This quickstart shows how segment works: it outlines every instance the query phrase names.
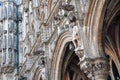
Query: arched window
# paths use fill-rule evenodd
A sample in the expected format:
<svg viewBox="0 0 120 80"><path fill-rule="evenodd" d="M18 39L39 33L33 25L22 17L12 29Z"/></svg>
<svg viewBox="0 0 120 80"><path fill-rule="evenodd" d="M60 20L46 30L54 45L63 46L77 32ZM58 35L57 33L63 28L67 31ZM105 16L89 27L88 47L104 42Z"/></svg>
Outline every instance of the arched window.
<svg viewBox="0 0 120 80"><path fill-rule="evenodd" d="M118 70L115 63L114 62L110 57L111 56L107 55L105 56L109 59L110 63L109 61L110 67L110 72L108 76L107 80L120 80L120 76L118 72Z"/></svg>
<svg viewBox="0 0 120 80"><path fill-rule="evenodd" d="M111 76L109 75L107 79L107 80L111 80Z"/></svg>
<svg viewBox="0 0 120 80"><path fill-rule="evenodd" d="M40 77L40 80L42 80L42 77Z"/></svg>
<svg viewBox="0 0 120 80"><path fill-rule="evenodd" d="M115 65L114 61L112 61L112 70L114 78L114 80L120 80L120 76L117 69L116 64Z"/></svg>

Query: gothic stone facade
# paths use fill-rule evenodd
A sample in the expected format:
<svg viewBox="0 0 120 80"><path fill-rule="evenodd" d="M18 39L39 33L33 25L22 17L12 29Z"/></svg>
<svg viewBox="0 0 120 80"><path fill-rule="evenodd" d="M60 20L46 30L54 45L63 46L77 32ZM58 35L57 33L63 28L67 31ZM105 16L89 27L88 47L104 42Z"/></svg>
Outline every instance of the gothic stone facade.
<svg viewBox="0 0 120 80"><path fill-rule="evenodd" d="M0 80L120 80L120 0L0 0Z"/></svg>

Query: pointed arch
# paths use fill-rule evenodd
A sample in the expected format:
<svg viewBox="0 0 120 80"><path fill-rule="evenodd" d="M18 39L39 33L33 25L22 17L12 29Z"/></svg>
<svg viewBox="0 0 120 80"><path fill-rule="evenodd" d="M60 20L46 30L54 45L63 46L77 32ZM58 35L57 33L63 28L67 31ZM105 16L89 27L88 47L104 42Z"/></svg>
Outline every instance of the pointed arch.
<svg viewBox="0 0 120 80"><path fill-rule="evenodd" d="M37 67L34 75L33 80L40 80L41 72L42 71L41 68L38 67L38 69Z"/></svg>
<svg viewBox="0 0 120 80"><path fill-rule="evenodd" d="M84 26L86 30L87 41L88 39L89 41L91 44L90 44L92 49L95 49L90 53L95 53L99 55L101 55L102 52L103 54L102 43L102 32L104 17L107 4L108 1L106 0L100 0L102 1L98 0L92 0L90 4L90 6L88 10L88 12L85 18L84 25Z"/></svg>
<svg viewBox="0 0 120 80"><path fill-rule="evenodd" d="M72 41L72 34L69 32L65 32L63 33L59 36L59 37L57 41L56 46L54 50L53 57L52 55L51 69L50 74L51 72L51 80L60 80L61 76L61 72L62 60L64 59L62 59L64 55L65 49L65 47L66 43Z"/></svg>
<svg viewBox="0 0 120 80"><path fill-rule="evenodd" d="M96 53L94 54L102 55L102 57L105 53L109 53L107 54L111 57L110 58L114 60L117 67L119 71L120 74L120 70L119 65L120 63L118 59L116 59L120 57L118 56L117 55L116 57L115 52L110 51L113 49L110 49L109 45L108 45L105 47L106 43L105 44L105 39L104 39L107 32L108 28L111 23L111 22L116 15L119 10L120 12L119 2L120 2L119 0L115 0L117 1L115 3L114 0L100 0L102 1L98 0L92 0L90 6L88 10L88 14L87 14L85 19L84 26L86 30L86 34L87 38L92 44L90 46L92 47L93 46L95 47L91 50L92 52L90 53ZM104 49L104 47L105 48L105 52Z"/></svg>

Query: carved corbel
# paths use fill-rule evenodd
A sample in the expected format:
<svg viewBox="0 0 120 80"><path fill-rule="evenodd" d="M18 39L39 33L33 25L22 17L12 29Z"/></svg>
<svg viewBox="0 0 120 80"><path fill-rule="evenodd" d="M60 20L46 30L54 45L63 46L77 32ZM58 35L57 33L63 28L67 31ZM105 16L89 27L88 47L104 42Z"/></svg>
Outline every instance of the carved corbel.
<svg viewBox="0 0 120 80"><path fill-rule="evenodd" d="M92 58L87 58L80 62L80 66L81 68L85 73L86 75L87 73L87 77L93 80L107 80L107 79L109 72L109 65L106 59L102 57L98 57L100 58L90 59Z"/></svg>

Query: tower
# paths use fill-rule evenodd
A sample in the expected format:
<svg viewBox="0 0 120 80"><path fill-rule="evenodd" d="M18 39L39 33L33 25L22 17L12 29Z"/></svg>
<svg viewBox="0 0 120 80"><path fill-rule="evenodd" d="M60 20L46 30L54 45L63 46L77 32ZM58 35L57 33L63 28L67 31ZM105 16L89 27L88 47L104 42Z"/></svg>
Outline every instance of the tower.
<svg viewBox="0 0 120 80"><path fill-rule="evenodd" d="M0 45L1 43L0 49L1 65L1 74L2 74L6 75L2 78L3 80L11 77L13 75L8 74L11 73L15 73L16 65L18 65L17 62L17 55L19 46L18 43L19 43L18 36L18 29L17 31L18 25L18 21L21 19L18 19L19 17L17 13L18 12L17 9L18 11L16 4L14 0L4 0L4 1L2 0L0 7ZM12 78L11 80L13 80Z"/></svg>

